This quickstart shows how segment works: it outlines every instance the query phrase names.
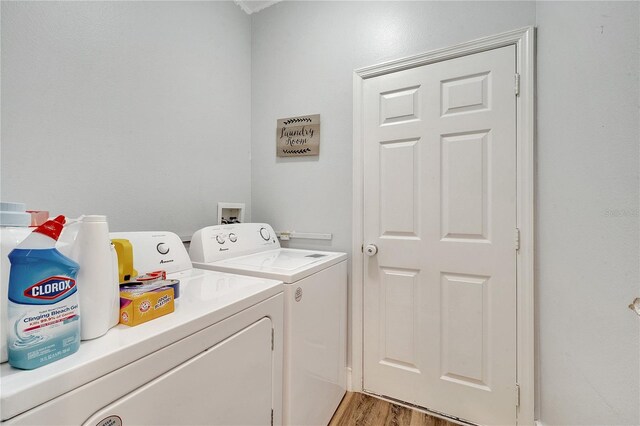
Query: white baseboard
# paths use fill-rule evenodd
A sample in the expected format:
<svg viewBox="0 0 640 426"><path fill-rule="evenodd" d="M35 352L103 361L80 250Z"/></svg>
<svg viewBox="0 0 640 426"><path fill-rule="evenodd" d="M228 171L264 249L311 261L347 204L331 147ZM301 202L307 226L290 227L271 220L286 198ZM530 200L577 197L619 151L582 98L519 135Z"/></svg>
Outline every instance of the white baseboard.
<svg viewBox="0 0 640 426"><path fill-rule="evenodd" d="M352 371L351 367L347 367L346 370L346 387L347 391L353 392L354 391L352 381Z"/></svg>

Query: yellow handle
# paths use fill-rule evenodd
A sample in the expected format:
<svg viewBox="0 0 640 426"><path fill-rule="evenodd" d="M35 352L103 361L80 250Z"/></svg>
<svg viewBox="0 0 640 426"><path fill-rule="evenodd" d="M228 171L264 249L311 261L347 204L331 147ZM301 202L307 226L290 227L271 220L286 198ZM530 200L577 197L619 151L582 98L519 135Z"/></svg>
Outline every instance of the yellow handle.
<svg viewBox="0 0 640 426"><path fill-rule="evenodd" d="M132 245L128 239L114 239L110 241L114 244L118 259L118 264L119 282L122 283L130 280L138 275L133 266L133 250Z"/></svg>

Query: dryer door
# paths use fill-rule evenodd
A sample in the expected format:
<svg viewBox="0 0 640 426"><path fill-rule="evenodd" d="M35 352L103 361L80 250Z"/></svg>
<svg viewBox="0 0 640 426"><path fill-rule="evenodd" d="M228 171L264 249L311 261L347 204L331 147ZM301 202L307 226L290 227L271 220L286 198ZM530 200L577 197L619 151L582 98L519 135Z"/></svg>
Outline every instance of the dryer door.
<svg viewBox="0 0 640 426"><path fill-rule="evenodd" d="M271 423L272 395L272 360L271 337L272 324L269 318L264 318L155 379L96 413L86 422L84 426L153 425L266 425Z"/></svg>

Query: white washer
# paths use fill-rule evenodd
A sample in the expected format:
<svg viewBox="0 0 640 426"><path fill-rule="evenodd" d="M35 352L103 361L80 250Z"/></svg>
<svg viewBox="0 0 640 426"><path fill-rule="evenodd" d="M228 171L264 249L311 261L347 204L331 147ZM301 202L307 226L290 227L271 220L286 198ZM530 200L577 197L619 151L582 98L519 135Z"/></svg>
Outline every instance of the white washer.
<svg viewBox="0 0 640 426"><path fill-rule="evenodd" d="M285 336L284 375L284 423L288 425L327 425L346 391L346 352L347 254L340 253L281 248L274 231L268 224L248 223L205 227L195 233L190 244L190 255L195 267L281 280L285 283L284 288Z"/></svg>
<svg viewBox="0 0 640 426"><path fill-rule="evenodd" d="M134 327L119 325L100 338L83 342L78 352L59 361L31 371L16 370L6 363L1 366L0 414L4 424L29 425L62 425L77 424L107 426L142 424L165 425L253 425L282 424L283 305L283 282L193 269L188 254L177 235L166 232L140 232L136 233L112 233L110 237L130 239L134 249L134 265L140 274L164 268L171 279L180 279L180 294L173 313Z"/></svg>

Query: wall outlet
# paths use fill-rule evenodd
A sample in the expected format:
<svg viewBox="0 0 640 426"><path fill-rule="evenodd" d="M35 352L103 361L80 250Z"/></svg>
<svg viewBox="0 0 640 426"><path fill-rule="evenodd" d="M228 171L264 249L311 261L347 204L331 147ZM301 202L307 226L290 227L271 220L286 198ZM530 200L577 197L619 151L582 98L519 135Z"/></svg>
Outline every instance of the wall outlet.
<svg viewBox="0 0 640 426"><path fill-rule="evenodd" d="M236 203L218 202L218 224L244 223L245 203Z"/></svg>

